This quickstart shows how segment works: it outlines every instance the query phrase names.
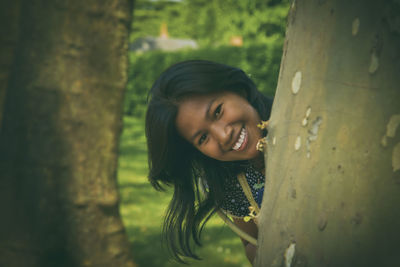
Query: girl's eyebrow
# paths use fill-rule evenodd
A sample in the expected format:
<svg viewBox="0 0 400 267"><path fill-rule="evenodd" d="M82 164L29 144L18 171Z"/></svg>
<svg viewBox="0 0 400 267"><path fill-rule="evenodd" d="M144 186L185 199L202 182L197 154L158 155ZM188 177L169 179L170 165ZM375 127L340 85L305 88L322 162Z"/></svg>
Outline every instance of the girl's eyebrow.
<svg viewBox="0 0 400 267"><path fill-rule="evenodd" d="M204 118L206 121L209 116L210 118L210 110L213 104L217 98L216 96L215 98L211 99L207 105L206 111L204 115ZM201 134L202 130L201 129L197 131L192 135L191 139L190 137L190 142L194 143L194 141L197 137L197 136Z"/></svg>

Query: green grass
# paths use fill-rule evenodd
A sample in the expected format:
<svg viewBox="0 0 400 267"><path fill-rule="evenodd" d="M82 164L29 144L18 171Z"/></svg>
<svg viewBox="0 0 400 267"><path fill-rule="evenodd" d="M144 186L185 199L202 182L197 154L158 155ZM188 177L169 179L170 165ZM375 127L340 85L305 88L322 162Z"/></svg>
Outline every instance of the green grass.
<svg viewBox="0 0 400 267"><path fill-rule="evenodd" d="M163 266L161 267L184 266L170 259L167 249L161 242L161 236L163 217L171 196L171 192L159 192L153 189L147 180L147 158L144 131L144 122L136 118L125 117L123 134L121 139L118 178L121 201L120 211L131 243L133 257L139 267ZM214 216L207 224L203 234L203 246L196 251L203 260L199 261L190 260L190 265L195 267L206 266L210 267L221 266L246 267L250 266L245 256L244 250L240 240L222 221L219 217Z"/></svg>

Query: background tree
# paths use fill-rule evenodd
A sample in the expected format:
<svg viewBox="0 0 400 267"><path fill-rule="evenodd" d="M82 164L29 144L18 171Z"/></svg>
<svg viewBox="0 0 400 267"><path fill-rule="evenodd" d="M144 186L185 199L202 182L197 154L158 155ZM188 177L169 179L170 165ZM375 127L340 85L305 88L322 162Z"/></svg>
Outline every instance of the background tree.
<svg viewBox="0 0 400 267"><path fill-rule="evenodd" d="M306 0L293 2L289 17L284 52L268 136L266 187L261 211L258 254L254 266L394 266L398 264L398 242L400 238L400 210L398 206L400 199L400 99L399 85L400 81L400 3L396 1L327 1Z"/></svg>
<svg viewBox="0 0 400 267"><path fill-rule="evenodd" d="M2 116L0 138L0 208L1 212L0 229L0 266L134 266L125 232L119 216L116 177L118 141L122 125L121 121L123 93L126 82L128 29L131 22L132 0L81 1L22 0L18 1L1 1L1 35L0 104Z"/></svg>
<svg viewBox="0 0 400 267"><path fill-rule="evenodd" d="M19 8L20 2L18 1L13 1L11 4L6 1L0 1L0 22L2 26L0 29L0 91L0 123L2 118L4 102L6 93L6 89L14 57L14 52L18 35ZM0 132L1 130L1 122L0 124Z"/></svg>

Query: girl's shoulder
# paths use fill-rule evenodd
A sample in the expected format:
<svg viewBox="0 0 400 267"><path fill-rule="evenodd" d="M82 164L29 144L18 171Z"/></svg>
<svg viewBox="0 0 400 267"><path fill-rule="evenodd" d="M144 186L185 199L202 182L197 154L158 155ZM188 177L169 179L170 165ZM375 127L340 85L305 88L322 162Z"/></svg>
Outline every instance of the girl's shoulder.
<svg viewBox="0 0 400 267"><path fill-rule="evenodd" d="M224 200L221 206L222 209L226 211L231 215L237 217L242 217L247 216L249 212L248 208L250 205L237 178L238 177L233 177L227 181L224 188ZM253 197L260 207L262 198L262 194L264 189L265 177L261 172L259 172L250 166L244 169L244 173L248 184L252 192Z"/></svg>

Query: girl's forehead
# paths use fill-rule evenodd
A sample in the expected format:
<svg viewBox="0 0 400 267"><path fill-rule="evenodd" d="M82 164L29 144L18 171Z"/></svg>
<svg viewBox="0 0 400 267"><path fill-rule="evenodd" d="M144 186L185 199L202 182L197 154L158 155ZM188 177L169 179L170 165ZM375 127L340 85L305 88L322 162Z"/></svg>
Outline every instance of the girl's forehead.
<svg viewBox="0 0 400 267"><path fill-rule="evenodd" d="M178 112L176 118L176 124L179 130L180 126L187 125L191 125L199 122L200 119L206 116L207 112L210 108L212 104L218 97L218 95L210 94L200 95L187 96L181 99L178 103Z"/></svg>

